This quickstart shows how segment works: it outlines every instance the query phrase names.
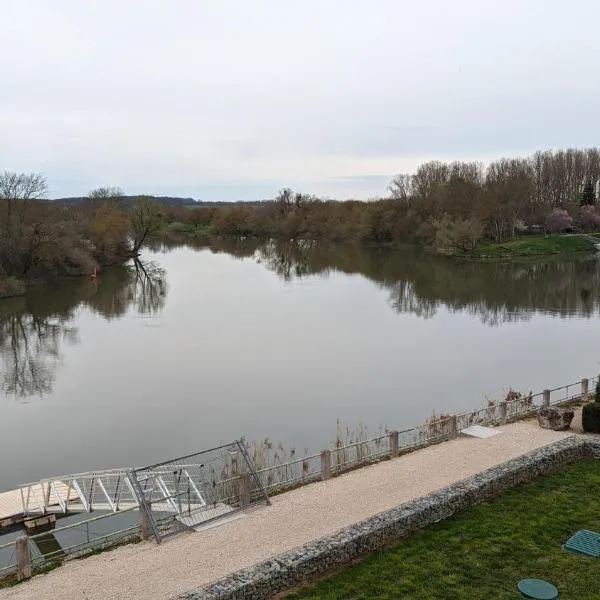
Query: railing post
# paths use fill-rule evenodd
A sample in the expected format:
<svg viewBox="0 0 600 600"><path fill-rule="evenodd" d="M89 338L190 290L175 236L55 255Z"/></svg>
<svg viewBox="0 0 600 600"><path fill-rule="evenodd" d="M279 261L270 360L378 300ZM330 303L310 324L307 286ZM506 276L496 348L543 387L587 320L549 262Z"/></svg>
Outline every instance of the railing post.
<svg viewBox="0 0 600 600"><path fill-rule="evenodd" d="M450 438L453 439L457 437L458 435L457 420L457 416L453 414L450 418Z"/></svg>
<svg viewBox="0 0 600 600"><path fill-rule="evenodd" d="M141 531L140 532L141 538L144 539L144 532L148 531L145 527L149 527L149 531L155 538L157 544L161 544L161 537L153 518L151 510L151 503L145 498L145 493L142 489L137 473L131 469L127 474L127 477L134 492L139 506L139 514Z"/></svg>
<svg viewBox="0 0 600 600"><path fill-rule="evenodd" d="M239 465L240 474L239 479L239 502L241 508L247 508L250 504L250 478L246 466L242 456L242 460Z"/></svg>
<svg viewBox="0 0 600 600"><path fill-rule="evenodd" d="M398 431L389 431L389 447L390 457L393 458L397 457L399 452L399 435Z"/></svg>
<svg viewBox="0 0 600 600"><path fill-rule="evenodd" d="M151 521L151 504L148 500L144 498L141 503L139 508L140 528L140 536L141 540L145 540L153 535L153 529Z"/></svg>
<svg viewBox="0 0 600 600"><path fill-rule="evenodd" d="M499 406L500 418L501 424L506 424L507 420L508 404L506 400L502 401L500 401L498 405Z"/></svg>
<svg viewBox="0 0 600 600"><path fill-rule="evenodd" d="M250 485L244 456L242 454L240 446L238 444L238 450L233 452L232 453L231 470L233 478L237 477L238 486L237 493L240 508L246 508L250 503Z"/></svg>
<svg viewBox="0 0 600 600"><path fill-rule="evenodd" d="M28 542L28 539L25 535L20 537L15 540L17 576L17 580L20 581L32 577L32 565Z"/></svg>
<svg viewBox="0 0 600 600"><path fill-rule="evenodd" d="M546 389L543 392L543 406L547 407L550 406L550 390Z"/></svg>
<svg viewBox="0 0 600 600"><path fill-rule="evenodd" d="M322 479L327 480L331 478L331 455L329 450L325 450L321 452L321 463Z"/></svg>
<svg viewBox="0 0 600 600"><path fill-rule="evenodd" d="M585 378L581 380L581 399L583 402L587 402L589 390L589 379Z"/></svg>

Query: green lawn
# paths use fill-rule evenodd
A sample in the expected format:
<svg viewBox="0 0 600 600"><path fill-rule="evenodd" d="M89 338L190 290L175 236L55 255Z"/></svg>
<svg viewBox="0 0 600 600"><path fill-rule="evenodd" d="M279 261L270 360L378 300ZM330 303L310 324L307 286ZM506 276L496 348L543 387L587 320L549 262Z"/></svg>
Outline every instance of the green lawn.
<svg viewBox="0 0 600 600"><path fill-rule="evenodd" d="M432 526L392 548L371 554L361 562L335 574L311 587L301 589L285 596L286 599L354 600L389 599L515 599L520 597L516 587L519 579L532 577L549 580L559 588L561 600L600 599L600 560L572 555L560 547L578 529L600 530L600 462L590 460L568 467L528 485L521 485L491 503L476 506L457 516Z"/></svg>
<svg viewBox="0 0 600 600"><path fill-rule="evenodd" d="M159 233L168 237L181 238L202 238L211 236L214 229L212 225L199 224L176 222L169 225L163 224Z"/></svg>
<svg viewBox="0 0 600 600"><path fill-rule="evenodd" d="M586 254L593 251L593 246L590 239L582 235L550 235L546 236L523 236L502 243L482 242L475 248L474 256L489 258L502 258L525 257L556 255L571 255Z"/></svg>

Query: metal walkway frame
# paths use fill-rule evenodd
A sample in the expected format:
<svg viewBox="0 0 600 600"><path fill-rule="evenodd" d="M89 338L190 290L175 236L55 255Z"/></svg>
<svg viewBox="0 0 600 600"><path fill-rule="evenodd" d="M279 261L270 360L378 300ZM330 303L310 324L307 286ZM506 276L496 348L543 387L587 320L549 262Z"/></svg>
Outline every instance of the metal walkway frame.
<svg viewBox="0 0 600 600"><path fill-rule="evenodd" d="M31 518L51 514L62 515L100 511L110 514L137 508L144 513L158 543L162 537L158 521L176 520L185 527L193 528L245 508L258 499L270 502L242 439L208 450L142 468L99 470L45 479L18 487L24 518Z"/></svg>

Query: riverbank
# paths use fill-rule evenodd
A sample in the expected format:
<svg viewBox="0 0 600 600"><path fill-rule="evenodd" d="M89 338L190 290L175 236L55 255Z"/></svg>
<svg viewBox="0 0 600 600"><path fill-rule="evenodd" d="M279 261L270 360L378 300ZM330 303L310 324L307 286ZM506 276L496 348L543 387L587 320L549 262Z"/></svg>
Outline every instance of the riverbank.
<svg viewBox="0 0 600 600"><path fill-rule="evenodd" d="M500 243L485 241L479 243L471 254L471 257L487 259L502 259L523 258L552 257L561 256L567 258L588 255L595 251L594 237L584 234L566 234L564 235L522 236Z"/></svg>
<svg viewBox="0 0 600 600"><path fill-rule="evenodd" d="M108 270L124 267L132 261L134 262L139 261L140 253L136 253L130 252L121 256L116 260L104 263L94 263L91 271L83 270L76 273L68 274L57 274L47 278L39 277L28 279L20 279L14 276L4 277L0 277L0 301L7 299L25 296L29 291L37 289L42 289L46 287L72 281L94 280L96 276Z"/></svg>
<svg viewBox="0 0 600 600"><path fill-rule="evenodd" d="M159 546L150 541L125 546L81 560L71 561L47 574L38 576L26 583L0 591L0 599L11 598L22 600L60 597L66 600L82 598L107 600L124 598L152 600L174 597L281 554L285 553L410 501L424 496L482 471L569 437L569 432L556 432L540 429L537 424L521 422L500 427L502 434L486 439L461 437L356 471L275 496L271 505L251 510L242 518L211 529L175 536Z"/></svg>
<svg viewBox="0 0 600 600"><path fill-rule="evenodd" d="M461 259L470 258L494 260L495 259L505 260L505 259L558 257L573 258L589 255L596 251L594 243L600 243L600 234L566 234L562 235L523 235L500 243L489 240L481 240L471 252L445 251L437 250L430 246L408 244L419 250ZM213 225L197 225L186 223L173 223L161 231L161 238L170 243L196 243L203 240L209 245L215 238L236 240L241 239L255 239L267 243L272 238L249 235L216 235ZM360 241L348 244L368 248L388 248L408 247L406 244ZM306 240L326 247L331 242L315 240ZM275 243L290 241L274 237Z"/></svg>

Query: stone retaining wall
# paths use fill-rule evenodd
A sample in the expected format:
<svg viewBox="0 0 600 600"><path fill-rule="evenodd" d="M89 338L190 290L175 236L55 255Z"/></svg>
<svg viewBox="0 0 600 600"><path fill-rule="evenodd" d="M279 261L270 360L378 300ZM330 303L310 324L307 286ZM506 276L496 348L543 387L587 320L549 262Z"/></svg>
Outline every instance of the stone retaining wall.
<svg viewBox="0 0 600 600"><path fill-rule="evenodd" d="M571 436L528 454L487 470L423 497L409 502L344 529L330 536L308 543L301 547L258 564L205 587L178 596L176 600L265 600L284 590L296 586L304 581L343 565L363 554L382 547L477 503L499 495L518 484L532 481L541 475L549 473L561 466L586 458L600 458L600 439L586 440L577 436Z"/></svg>

